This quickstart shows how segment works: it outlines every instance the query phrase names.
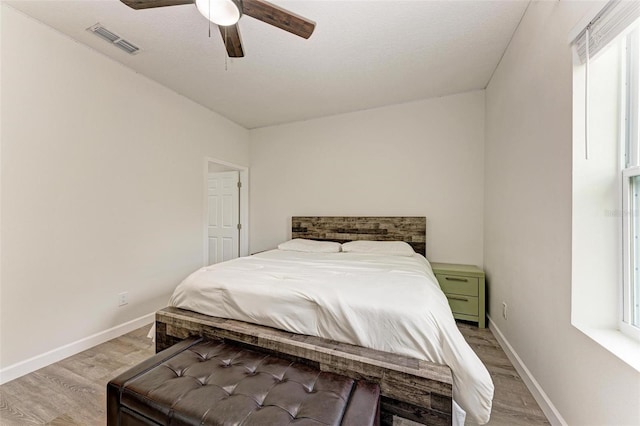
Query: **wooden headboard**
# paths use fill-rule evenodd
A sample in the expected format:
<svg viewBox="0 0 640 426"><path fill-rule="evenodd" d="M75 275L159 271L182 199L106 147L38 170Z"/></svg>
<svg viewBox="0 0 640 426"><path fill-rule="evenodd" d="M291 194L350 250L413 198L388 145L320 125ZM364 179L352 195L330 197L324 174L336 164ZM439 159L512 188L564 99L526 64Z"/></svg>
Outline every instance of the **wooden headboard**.
<svg viewBox="0 0 640 426"><path fill-rule="evenodd" d="M404 241L411 245L416 252L424 256L426 252L426 217L396 217L323 216L319 217L292 217L292 238L299 238L344 242L359 240L388 241Z"/></svg>

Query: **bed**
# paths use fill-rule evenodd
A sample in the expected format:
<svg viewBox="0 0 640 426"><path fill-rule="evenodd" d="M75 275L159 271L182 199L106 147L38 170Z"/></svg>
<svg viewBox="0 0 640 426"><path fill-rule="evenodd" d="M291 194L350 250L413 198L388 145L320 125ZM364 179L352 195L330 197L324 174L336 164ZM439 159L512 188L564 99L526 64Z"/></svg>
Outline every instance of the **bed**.
<svg viewBox="0 0 640 426"><path fill-rule="evenodd" d="M183 281L175 291L168 308L158 312L156 319L156 337L158 350L192 335L223 338L311 363L319 368L381 383L383 423L390 423L395 415L426 424L463 424L465 415L473 423L487 423L490 414L493 386L489 374L458 331L447 302L424 256L426 219L411 217L292 217L292 237L343 243L351 241L406 241L418 254L395 256L371 252L318 253L290 250L270 250L256 255L202 268Z"/></svg>

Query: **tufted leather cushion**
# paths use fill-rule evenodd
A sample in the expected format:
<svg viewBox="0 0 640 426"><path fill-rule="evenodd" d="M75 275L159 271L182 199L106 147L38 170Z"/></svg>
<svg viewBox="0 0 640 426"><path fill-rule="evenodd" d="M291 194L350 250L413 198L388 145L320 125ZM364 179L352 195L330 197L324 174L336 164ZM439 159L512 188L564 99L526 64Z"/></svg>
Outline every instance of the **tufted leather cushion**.
<svg viewBox="0 0 640 426"><path fill-rule="evenodd" d="M356 381L347 377L320 371L311 367L220 341L195 341L183 342L125 373L108 384L108 424L227 425L334 425L347 424L362 425L377 424L379 388L375 385Z"/></svg>

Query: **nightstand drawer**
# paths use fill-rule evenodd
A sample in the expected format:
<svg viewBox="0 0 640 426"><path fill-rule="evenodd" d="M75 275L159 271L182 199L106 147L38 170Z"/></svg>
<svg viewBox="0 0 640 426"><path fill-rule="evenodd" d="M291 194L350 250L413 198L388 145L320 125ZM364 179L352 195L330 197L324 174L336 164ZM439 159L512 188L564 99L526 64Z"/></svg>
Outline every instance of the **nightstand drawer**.
<svg viewBox="0 0 640 426"><path fill-rule="evenodd" d="M443 292L447 294L452 294L474 296L478 296L478 283L479 281L477 277L462 276L446 274L436 274L436 277Z"/></svg>
<svg viewBox="0 0 640 426"><path fill-rule="evenodd" d="M473 296L469 296L450 294L446 294L451 309L454 314L462 314L474 316L478 316L479 309L478 298Z"/></svg>

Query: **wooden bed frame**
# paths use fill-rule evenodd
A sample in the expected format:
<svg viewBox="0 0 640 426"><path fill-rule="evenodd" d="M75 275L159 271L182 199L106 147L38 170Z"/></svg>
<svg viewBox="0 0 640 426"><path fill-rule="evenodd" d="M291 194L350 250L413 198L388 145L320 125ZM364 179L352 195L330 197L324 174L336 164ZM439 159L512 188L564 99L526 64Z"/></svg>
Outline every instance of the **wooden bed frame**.
<svg viewBox="0 0 640 426"><path fill-rule="evenodd" d="M364 379L381 384L381 421L383 425L392 425L394 415L428 425L452 425L452 375L448 366L312 336L301 335L267 327L234 320L213 317L173 307L168 307L156 313L156 351L163 350L184 339L193 336L225 339L265 352L277 354L284 357L309 364L323 371L330 371L358 379ZM292 237L334 241L373 240L399 240L409 242L418 253L425 254L426 217L292 217Z"/></svg>

